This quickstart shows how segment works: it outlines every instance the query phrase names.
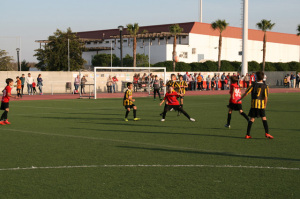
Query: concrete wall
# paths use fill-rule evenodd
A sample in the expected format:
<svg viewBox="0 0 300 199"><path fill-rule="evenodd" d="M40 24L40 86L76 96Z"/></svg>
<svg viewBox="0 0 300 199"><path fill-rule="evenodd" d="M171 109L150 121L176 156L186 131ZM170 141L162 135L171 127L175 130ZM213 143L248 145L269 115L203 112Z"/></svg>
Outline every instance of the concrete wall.
<svg viewBox="0 0 300 199"><path fill-rule="evenodd" d="M32 76L36 82L37 75L42 73L43 83L43 93L52 93L56 94L61 93L72 93L74 86L74 81L79 72L39 72L31 71ZM122 82L133 82L133 75L136 73L140 73L142 76L144 72L148 74L148 70L147 69L143 71L129 72L116 72L118 71L109 72L97 71L97 92L107 92L106 82L110 74L112 76L117 76L118 80L119 80L116 86L117 91L121 93L124 89L122 87ZM267 78L267 84L271 87L283 87L283 79L286 74L291 74L291 72L295 75L295 71L281 71L283 72L266 72ZM11 78L15 80L16 76L21 76L23 72L26 78L28 72L8 71L0 71L0 90L6 86L5 81L7 78ZM89 84L94 84L94 72L82 72L81 76L85 75L88 82L86 83ZM201 72L205 79L208 75L212 76L215 74L221 74L224 72ZM154 74L158 75L159 78L164 78L163 72L151 71ZM72 90L66 90L66 82L71 82ZM166 72L166 79L169 80L170 76L173 72ZM237 72L229 71L226 72L226 76L228 73L232 74ZM93 92L94 86L90 86L90 91ZM25 83L25 88L24 93L27 93L27 87ZM89 92L89 86L87 85L86 88L86 92ZM17 93L15 87L13 90L13 94ZM189 74L200 73L198 72L189 72ZM183 76L186 72L180 72Z"/></svg>

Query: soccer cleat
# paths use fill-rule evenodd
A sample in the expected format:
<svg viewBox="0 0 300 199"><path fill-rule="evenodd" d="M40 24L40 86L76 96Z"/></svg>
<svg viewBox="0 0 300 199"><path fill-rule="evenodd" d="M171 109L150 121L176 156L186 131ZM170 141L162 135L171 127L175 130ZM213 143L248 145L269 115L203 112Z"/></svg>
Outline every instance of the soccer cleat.
<svg viewBox="0 0 300 199"><path fill-rule="evenodd" d="M171 108L170 111L173 111L175 109Z"/></svg>
<svg viewBox="0 0 300 199"><path fill-rule="evenodd" d="M179 110L177 116L180 116L180 113Z"/></svg>
<svg viewBox="0 0 300 199"><path fill-rule="evenodd" d="M5 120L4 123L6 124L10 124L12 123L8 122L8 120Z"/></svg>
<svg viewBox="0 0 300 199"><path fill-rule="evenodd" d="M160 116L163 116L163 113L160 113Z"/></svg>
<svg viewBox="0 0 300 199"><path fill-rule="evenodd" d="M132 120L136 121L140 120L140 118L135 118Z"/></svg>
<svg viewBox="0 0 300 199"><path fill-rule="evenodd" d="M190 121L195 122L195 119L194 118L190 118Z"/></svg>
<svg viewBox="0 0 300 199"><path fill-rule="evenodd" d="M224 127L229 128L230 128L230 125L226 124L225 123Z"/></svg>
<svg viewBox="0 0 300 199"><path fill-rule="evenodd" d="M265 137L271 139L275 138L274 137L267 133L265 133Z"/></svg>
<svg viewBox="0 0 300 199"><path fill-rule="evenodd" d="M164 120L166 119L161 119L162 122L166 121Z"/></svg>
<svg viewBox="0 0 300 199"><path fill-rule="evenodd" d="M124 118L124 121L128 122L128 119L126 118Z"/></svg>
<svg viewBox="0 0 300 199"><path fill-rule="evenodd" d="M251 139L252 137L248 135L247 136L246 134L245 139Z"/></svg>
<svg viewBox="0 0 300 199"><path fill-rule="evenodd" d="M0 121L0 125L6 125L4 121Z"/></svg>

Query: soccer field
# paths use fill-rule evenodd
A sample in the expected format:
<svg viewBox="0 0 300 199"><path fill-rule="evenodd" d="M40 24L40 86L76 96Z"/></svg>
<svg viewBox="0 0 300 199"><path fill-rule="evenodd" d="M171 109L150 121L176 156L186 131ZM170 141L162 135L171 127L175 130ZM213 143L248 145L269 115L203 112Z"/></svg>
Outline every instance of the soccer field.
<svg viewBox="0 0 300 199"><path fill-rule="evenodd" d="M207 96L186 96L184 108L197 122L191 122L182 115L178 117L176 112L167 112L166 122L161 122L159 114L163 108L158 105L160 101L155 101L151 98L137 98L135 103L138 107L137 116L143 119L139 121L133 121L132 111L129 115L129 122L124 121L125 110L122 104L122 99L29 101L14 101L10 103L9 121L13 124L0 127L0 198L193 198L300 198L300 93L270 94L266 114L269 122L270 134L274 136L274 140L269 140L264 137L264 129L261 120L256 120L252 127L251 135L253 139L248 140L244 139L248 122L235 111L232 116L231 129L224 128L227 117L229 95ZM250 106L250 95L243 102L244 111L248 113Z"/></svg>

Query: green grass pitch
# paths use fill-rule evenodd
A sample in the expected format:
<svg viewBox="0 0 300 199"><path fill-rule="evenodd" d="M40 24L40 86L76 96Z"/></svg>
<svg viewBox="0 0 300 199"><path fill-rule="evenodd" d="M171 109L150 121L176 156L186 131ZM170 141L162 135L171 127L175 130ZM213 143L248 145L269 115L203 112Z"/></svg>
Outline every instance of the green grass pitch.
<svg viewBox="0 0 300 199"><path fill-rule="evenodd" d="M268 106L266 112L269 124L270 134L274 136L274 140L269 140L264 137L263 125L260 119L256 120L252 127L252 140L245 140L247 122L235 111L232 116L231 129L223 128L226 121L229 95L209 96L186 96L184 108L197 122L191 122L182 115L178 117L176 112L168 112L165 122L161 122L159 114L163 108L158 105L160 101L155 101L151 98L137 98L135 103L138 108L137 114L142 120L134 122L132 111L129 115L129 122L124 121L125 110L122 105L122 99L74 100L30 101L14 101L10 103L9 121L13 124L0 127L0 198L231 198L300 198L300 93L270 94ZM248 113L250 105L250 95L243 102L244 111ZM10 168L33 168L31 169L18 169L10 170ZM191 165L188 167L180 167L174 165ZM279 169L279 167L296 169ZM136 165L149 165L143 167Z"/></svg>

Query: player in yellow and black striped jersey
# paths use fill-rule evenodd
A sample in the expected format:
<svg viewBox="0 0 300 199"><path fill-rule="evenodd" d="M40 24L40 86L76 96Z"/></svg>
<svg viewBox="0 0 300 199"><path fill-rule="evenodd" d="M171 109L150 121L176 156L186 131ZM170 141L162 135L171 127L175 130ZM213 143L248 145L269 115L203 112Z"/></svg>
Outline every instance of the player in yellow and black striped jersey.
<svg viewBox="0 0 300 199"><path fill-rule="evenodd" d="M180 88L180 86L178 82L177 80L176 82L176 75L175 74L171 74L171 80L169 80L166 84L167 88L168 87L172 86L176 92L179 92Z"/></svg>
<svg viewBox="0 0 300 199"><path fill-rule="evenodd" d="M178 81L179 87L179 93L184 95L186 91L187 86L188 88L188 83L187 85L186 81L183 80L183 76L181 75L179 75L179 83ZM180 96L180 103L182 109L183 107L183 102L184 96ZM180 112L178 112L178 117L180 114Z"/></svg>
<svg viewBox="0 0 300 199"><path fill-rule="evenodd" d="M128 120L127 118L129 113L131 109L133 109L134 119L134 121L140 120L141 119L136 117L136 112L137 108L134 104L133 102L135 102L135 99L132 98L132 94L133 84L130 82L127 83L127 88L124 94L123 103L124 108L125 106L126 112L125 117L125 121L129 121Z"/></svg>
<svg viewBox="0 0 300 199"><path fill-rule="evenodd" d="M249 114L247 115L251 117L248 123L246 139L250 139L251 137L250 135L251 127L256 118L260 118L261 116L265 131L265 136L270 139L273 139L273 136L270 135L266 116L265 113L266 105L267 105L269 89L267 85L263 83L264 73L260 71L256 72L257 82L254 83L248 88L239 101L243 99L246 96L251 93L251 108Z"/></svg>

